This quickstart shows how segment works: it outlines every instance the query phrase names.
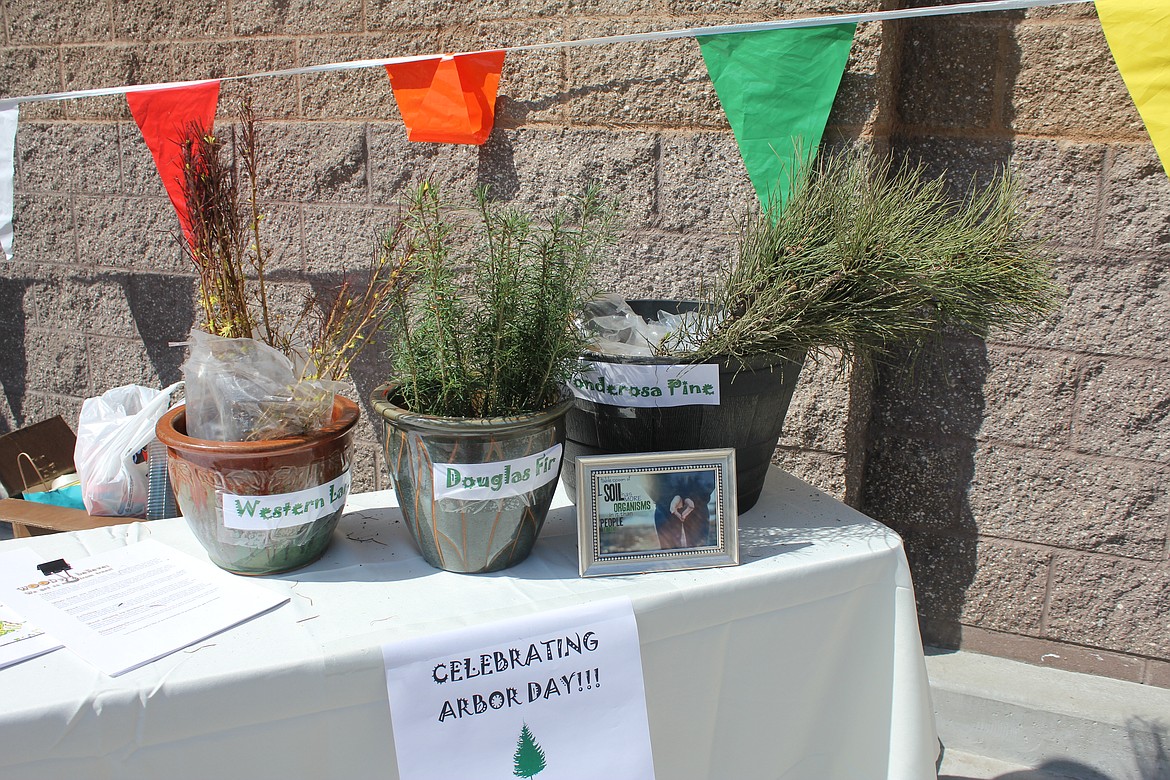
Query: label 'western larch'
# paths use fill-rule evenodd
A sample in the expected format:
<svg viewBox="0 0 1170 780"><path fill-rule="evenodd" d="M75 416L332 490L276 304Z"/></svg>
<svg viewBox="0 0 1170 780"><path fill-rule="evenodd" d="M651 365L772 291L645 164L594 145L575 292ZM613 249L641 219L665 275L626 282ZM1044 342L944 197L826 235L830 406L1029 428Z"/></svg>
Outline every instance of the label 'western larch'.
<svg viewBox="0 0 1170 780"><path fill-rule="evenodd" d="M272 530L308 524L343 508L350 490L352 476L347 469L343 474L326 484L290 493L256 496L237 495L228 493L222 493L224 524L228 528L243 530Z"/></svg>

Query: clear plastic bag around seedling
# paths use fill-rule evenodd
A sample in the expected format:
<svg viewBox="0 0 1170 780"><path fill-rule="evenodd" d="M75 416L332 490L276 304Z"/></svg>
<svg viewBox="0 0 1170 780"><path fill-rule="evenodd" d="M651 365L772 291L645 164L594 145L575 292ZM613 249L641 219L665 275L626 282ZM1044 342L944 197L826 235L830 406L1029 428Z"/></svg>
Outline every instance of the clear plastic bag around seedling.
<svg viewBox="0 0 1170 780"><path fill-rule="evenodd" d="M656 344L659 349L665 348L673 352L690 352L698 349L706 332L716 326L723 316L709 312L691 311L676 313L658 310L656 322L651 326L658 338Z"/></svg>
<svg viewBox="0 0 1170 780"><path fill-rule="evenodd" d="M603 354L648 356L669 352L687 352L697 349L706 330L717 325L721 317L709 311L676 313L659 310L655 319L649 322L636 313L622 296L610 294L591 301L584 308L581 320L582 327L591 337L590 349Z"/></svg>
<svg viewBox="0 0 1170 780"><path fill-rule="evenodd" d="M298 373L292 361L280 352L257 340L223 338L195 330L188 339L189 355L182 368L186 386L186 433L193 438L218 441L251 441L283 438L321 429L331 420L336 383L328 380L298 380Z"/></svg>
<svg viewBox="0 0 1170 780"><path fill-rule="evenodd" d="M651 355L658 342L643 318L636 314L621 296L611 294L593 300L586 304L582 313L581 326L592 339L590 349L605 354Z"/></svg>

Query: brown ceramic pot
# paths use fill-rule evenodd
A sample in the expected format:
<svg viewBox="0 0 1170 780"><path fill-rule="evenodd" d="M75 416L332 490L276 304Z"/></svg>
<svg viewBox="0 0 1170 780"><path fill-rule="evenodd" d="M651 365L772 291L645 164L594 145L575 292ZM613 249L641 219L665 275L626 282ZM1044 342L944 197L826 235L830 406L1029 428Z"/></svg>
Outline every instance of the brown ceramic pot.
<svg viewBox="0 0 1170 780"><path fill-rule="evenodd" d="M334 405L332 422L322 430L302 436L251 442L220 442L187 437L184 405L171 410L160 419L156 429L159 440L167 446L170 477L180 511L214 563L222 568L240 574L270 574L300 568L318 559L324 552L345 506L353 448L353 429L360 415L356 403L337 395Z"/></svg>

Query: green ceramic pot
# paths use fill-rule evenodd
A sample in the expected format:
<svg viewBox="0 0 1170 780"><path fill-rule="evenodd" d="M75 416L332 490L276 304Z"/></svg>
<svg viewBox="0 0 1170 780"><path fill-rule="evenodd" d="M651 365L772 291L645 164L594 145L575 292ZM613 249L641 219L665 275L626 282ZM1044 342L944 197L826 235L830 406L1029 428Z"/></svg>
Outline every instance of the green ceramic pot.
<svg viewBox="0 0 1170 780"><path fill-rule="evenodd" d="M446 418L415 414L398 405L393 385L382 385L372 395L373 408L383 419L386 458L403 517L424 559L433 567L462 574L498 571L521 562L529 555L542 527L555 491L563 457L564 419L573 401L567 390L557 404L539 413L502 418Z"/></svg>

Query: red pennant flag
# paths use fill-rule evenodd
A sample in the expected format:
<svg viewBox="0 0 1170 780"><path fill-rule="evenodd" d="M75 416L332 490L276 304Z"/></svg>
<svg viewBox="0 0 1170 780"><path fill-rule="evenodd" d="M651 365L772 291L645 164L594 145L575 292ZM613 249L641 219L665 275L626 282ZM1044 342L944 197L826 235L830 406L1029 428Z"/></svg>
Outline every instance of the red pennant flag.
<svg viewBox="0 0 1170 780"><path fill-rule="evenodd" d="M411 141L455 143L480 145L486 141L494 124L494 111L498 86L505 57L503 50L465 54L445 55L441 57L386 65L392 88Z"/></svg>
<svg viewBox="0 0 1170 780"><path fill-rule="evenodd" d="M196 124L208 130L212 129L217 106L220 81L214 80L190 86L127 93L126 97L132 114L152 155L164 185L177 214L185 235L191 240L191 228L187 206L182 190L183 167L182 160L182 141L189 126Z"/></svg>

